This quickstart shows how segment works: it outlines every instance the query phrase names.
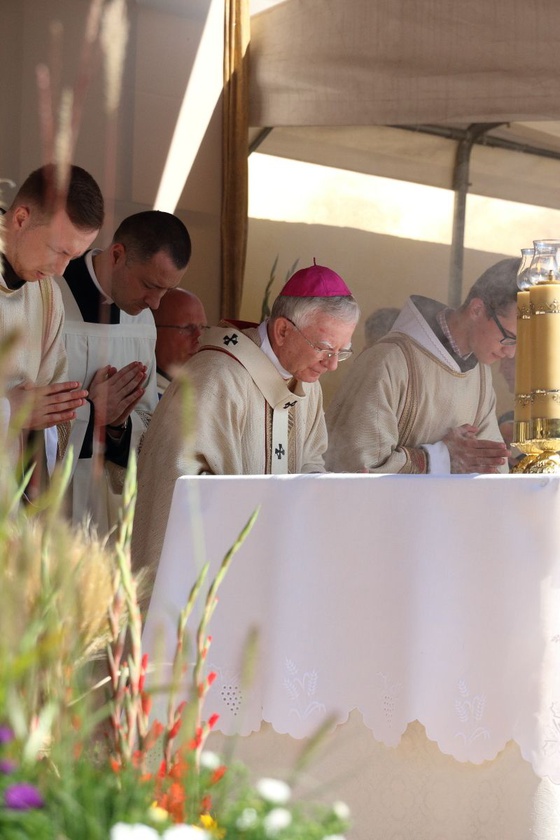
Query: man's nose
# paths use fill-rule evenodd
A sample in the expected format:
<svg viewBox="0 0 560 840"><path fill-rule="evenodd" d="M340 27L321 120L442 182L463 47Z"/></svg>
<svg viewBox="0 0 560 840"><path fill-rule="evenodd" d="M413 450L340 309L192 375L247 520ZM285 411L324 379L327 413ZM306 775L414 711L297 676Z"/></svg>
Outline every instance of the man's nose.
<svg viewBox="0 0 560 840"><path fill-rule="evenodd" d="M153 310L157 310L164 295L167 290L151 290L144 296L144 302Z"/></svg>
<svg viewBox="0 0 560 840"><path fill-rule="evenodd" d="M71 259L67 256L62 254L57 256L54 262L53 269L53 273L59 276L62 276L68 265Z"/></svg>
<svg viewBox="0 0 560 840"><path fill-rule="evenodd" d="M329 370L336 370L339 362L338 357L335 353L331 356L327 357L322 360L325 367Z"/></svg>
<svg viewBox="0 0 560 840"><path fill-rule="evenodd" d="M504 351L503 356L507 358L514 358L516 351L516 345L504 345L503 348Z"/></svg>

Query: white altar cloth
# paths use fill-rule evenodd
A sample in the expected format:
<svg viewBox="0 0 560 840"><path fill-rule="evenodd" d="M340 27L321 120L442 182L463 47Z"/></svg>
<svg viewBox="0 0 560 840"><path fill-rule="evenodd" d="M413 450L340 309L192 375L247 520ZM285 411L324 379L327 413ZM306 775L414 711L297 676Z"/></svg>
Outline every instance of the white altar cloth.
<svg viewBox="0 0 560 840"><path fill-rule="evenodd" d="M156 640L163 630L168 661L174 645L176 619L204 558L212 561L210 579L253 511L260 506L257 522L232 564L219 593L219 603L209 628L213 638L207 666L218 674L207 698L206 711L220 713L219 729L228 734L257 731L264 719L278 731L299 738L312 734L328 714L341 723L357 707L377 740L395 747L410 722L418 720L442 752L462 761L477 763L493 758L513 739L537 775L560 784L560 478L547 476L462 476L330 475L272 477L183 477L177 482L161 559L144 633L144 647L153 658L162 647ZM259 662L250 688L240 685L247 634L254 626L259 634Z"/></svg>

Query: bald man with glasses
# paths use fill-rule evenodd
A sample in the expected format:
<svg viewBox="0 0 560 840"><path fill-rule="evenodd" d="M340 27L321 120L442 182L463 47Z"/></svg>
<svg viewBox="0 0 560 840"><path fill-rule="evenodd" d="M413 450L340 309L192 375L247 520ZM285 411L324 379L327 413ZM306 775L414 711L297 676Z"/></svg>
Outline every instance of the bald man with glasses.
<svg viewBox="0 0 560 840"><path fill-rule="evenodd" d="M491 267L478 278L461 306L455 310L429 298L414 296L407 301L390 332L373 346L363 351L332 400L326 415L330 445L325 460L328 469L338 472L413 473L419 474L480 473L507 472L508 450L499 431L496 413L496 401L489 364L515 356L517 323L516 308L518 259L505 259Z"/></svg>
<svg viewBox="0 0 560 840"><path fill-rule="evenodd" d="M197 353L200 345L200 339L208 328L207 318L202 302L195 294L182 288L176 288L168 292L161 301L158 309L153 312L157 331L156 353L158 395L160 400L178 369Z"/></svg>

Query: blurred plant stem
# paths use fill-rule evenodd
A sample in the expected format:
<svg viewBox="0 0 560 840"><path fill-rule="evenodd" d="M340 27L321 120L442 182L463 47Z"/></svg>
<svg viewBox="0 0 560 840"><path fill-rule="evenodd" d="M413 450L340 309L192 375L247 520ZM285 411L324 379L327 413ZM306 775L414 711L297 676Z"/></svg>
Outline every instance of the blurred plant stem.
<svg viewBox="0 0 560 840"><path fill-rule="evenodd" d="M270 304L270 296L273 284L275 283L276 277L276 271L279 259L279 255L277 255L274 261L270 272L269 279L265 288L261 309L260 323L270 316L271 309ZM286 285L285 284L295 271L299 261L298 257L287 271L282 285Z"/></svg>

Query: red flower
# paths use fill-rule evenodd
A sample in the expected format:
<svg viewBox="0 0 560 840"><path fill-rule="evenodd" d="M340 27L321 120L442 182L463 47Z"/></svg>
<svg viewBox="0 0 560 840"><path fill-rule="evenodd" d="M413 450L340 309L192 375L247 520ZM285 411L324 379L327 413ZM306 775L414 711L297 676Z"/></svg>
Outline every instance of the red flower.
<svg viewBox="0 0 560 840"><path fill-rule="evenodd" d="M175 711L175 714L176 718L181 716L185 707L186 707L187 703L186 701L182 701L177 707Z"/></svg>
<svg viewBox="0 0 560 840"><path fill-rule="evenodd" d="M182 723L182 722L181 718L178 718L175 722L171 729L169 731L168 736L170 740L176 737L181 727Z"/></svg>
<svg viewBox="0 0 560 840"><path fill-rule="evenodd" d="M143 654L141 662L141 671L139 679L138 688L139 692L142 692L144 688L146 673L148 662L148 654Z"/></svg>
<svg viewBox="0 0 560 840"><path fill-rule="evenodd" d="M187 764L183 761L179 760L171 767L168 774L170 778L177 779L181 779L187 772L188 768Z"/></svg>
<svg viewBox="0 0 560 840"><path fill-rule="evenodd" d="M144 752L140 750L135 750L132 755L132 763L135 768L138 768L142 766L143 761L145 757Z"/></svg>
<svg viewBox="0 0 560 840"><path fill-rule="evenodd" d="M212 774L210 781L211 784L216 784L223 777L227 770L227 767L224 765L220 765Z"/></svg>
<svg viewBox="0 0 560 840"><path fill-rule="evenodd" d="M149 751L155 744L160 737L163 732L165 728L158 720L154 721L147 734L144 741L144 750Z"/></svg>
<svg viewBox="0 0 560 840"><path fill-rule="evenodd" d="M169 813L175 823L182 823L185 819L185 810L184 806L186 797L182 786L175 781L170 787L167 793L163 794L159 800L158 805Z"/></svg>
<svg viewBox="0 0 560 840"><path fill-rule="evenodd" d="M203 737L202 727L197 727L195 737L190 741L188 745L188 749L192 750L196 750L201 746Z"/></svg>

